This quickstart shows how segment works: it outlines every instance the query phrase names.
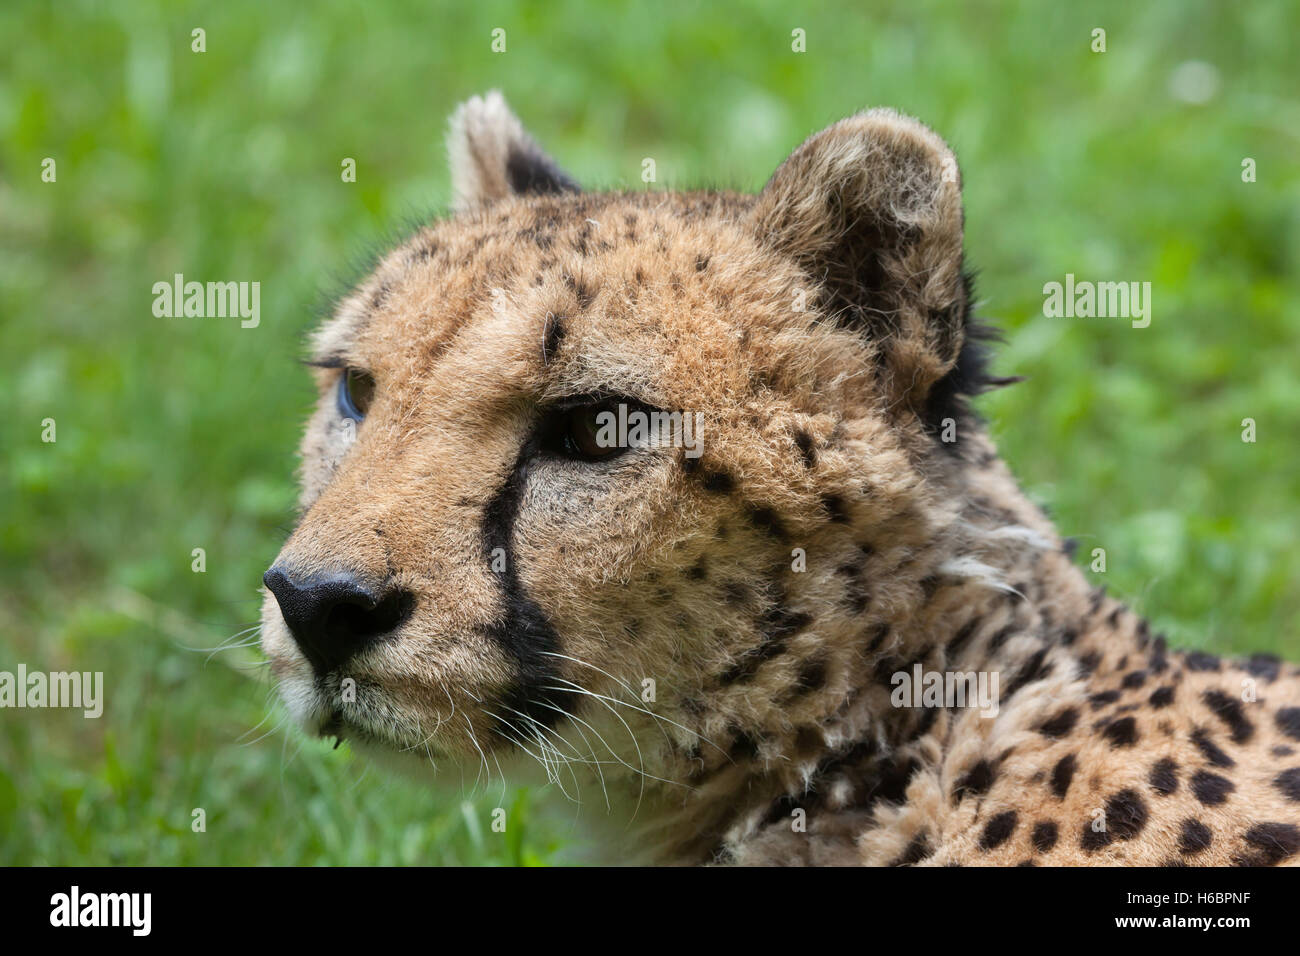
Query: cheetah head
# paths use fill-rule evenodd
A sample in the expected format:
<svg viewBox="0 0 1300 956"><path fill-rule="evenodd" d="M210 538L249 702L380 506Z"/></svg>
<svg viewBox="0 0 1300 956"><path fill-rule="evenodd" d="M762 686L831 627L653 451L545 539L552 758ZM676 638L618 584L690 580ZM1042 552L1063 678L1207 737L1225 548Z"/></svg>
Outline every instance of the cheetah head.
<svg viewBox="0 0 1300 956"><path fill-rule="evenodd" d="M549 768L572 762L678 780L736 728L843 699L833 660L877 622L905 612L927 572L923 555L940 534L954 460L973 454L964 400L980 383L962 261L962 218L957 168L949 148L925 126L886 109L859 113L812 136L779 167L760 193L584 192L539 149L496 93L464 104L451 119L454 215L418 231L345 298L310 343L320 397L302 443L301 519L265 577L262 641L289 710L310 733L341 736L365 748L482 765L527 753ZM868 553L890 556L890 574L856 584L845 567ZM951 425L966 442L941 440Z"/></svg>

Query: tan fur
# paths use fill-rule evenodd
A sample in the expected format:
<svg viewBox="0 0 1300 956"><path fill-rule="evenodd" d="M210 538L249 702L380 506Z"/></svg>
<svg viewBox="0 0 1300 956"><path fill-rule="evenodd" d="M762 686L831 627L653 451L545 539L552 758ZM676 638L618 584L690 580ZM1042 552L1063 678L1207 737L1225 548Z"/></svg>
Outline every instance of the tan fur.
<svg viewBox="0 0 1300 956"><path fill-rule="evenodd" d="M1195 671L1122 605L1091 590L1048 520L1023 496L974 418L960 416L960 450L945 447L925 425L932 389L953 369L965 337L960 188L951 152L931 130L886 109L838 122L799 147L757 198L727 193L516 194L507 170L511 150L551 168L497 94L466 104L454 117L450 142L458 216L425 228L387 257L314 338L314 358L370 371L377 384L374 403L350 446L333 397L340 370L317 371L322 398L303 439L303 516L277 562L305 573L343 569L414 592L417 610L395 636L355 657L342 672L316 680L268 595L262 641L292 711L310 732L336 731L366 749L407 751L413 761L459 764L476 784L536 760L592 821L612 824L598 841L607 859L685 863L1206 864L1295 861L1287 842L1300 816L1277 777L1300 764L1288 709L1300 702L1297 669L1268 663ZM491 631L506 615L504 586L485 552L483 525L539 415L558 398L596 392L623 394L662 409L702 412L704 453L696 462L674 447L637 448L606 464L542 460L528 464L510 539L517 583L559 636L551 686L575 688L573 712L544 727L500 712L521 681L519 660ZM892 707L891 678L919 661L928 670L993 670L1006 691L998 715ZM1192 794L1195 773L1222 775L1234 788L1212 806ZM1185 819L1197 819L1213 834L1208 848L1182 853L1178 842ZM1236 735L1203 695L1214 688L1240 706ZM1134 718L1135 742L1114 742L1099 721ZM1151 783L1155 764L1174 760L1176 787L1165 795ZM1077 766L1063 795L1053 791L1053 770L1070 754ZM1192 738L1199 729L1234 765L1217 768ZM1069 707L1078 711L1073 728L1053 738L1042 727ZM1057 825L1055 845L1040 851L1030 837L1037 823ZM990 847L990 823L1014 810L1009 836ZM1146 818L1136 826L1123 790L1137 796ZM343 678L357 681L356 702L339 698ZM1101 809L1109 838L1086 836ZM1159 687L1174 689L1169 706L1149 703ZM984 761L986 785L968 777Z"/></svg>

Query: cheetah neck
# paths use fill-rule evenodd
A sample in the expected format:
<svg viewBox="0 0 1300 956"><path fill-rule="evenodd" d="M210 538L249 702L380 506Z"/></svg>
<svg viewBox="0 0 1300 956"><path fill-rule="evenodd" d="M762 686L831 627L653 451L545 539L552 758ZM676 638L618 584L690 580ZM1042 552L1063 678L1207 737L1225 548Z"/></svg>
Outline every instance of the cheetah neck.
<svg viewBox="0 0 1300 956"><path fill-rule="evenodd" d="M1026 497L987 445L979 466L966 470L947 524L928 547L872 548L862 573L867 580L887 579L866 619L840 621L832 633L818 634L818 643L833 648L821 694L805 694L789 706L757 675L753 691L771 695L777 705L746 723L732 717L708 726L715 750L692 747L674 769L690 782L686 794L673 787L640 801L645 836L637 843L658 848L657 860L677 863L742 862L765 858L762 847L803 825L815 829L820 838L798 840L799 853L822 853L817 862L850 862L856 841L836 838L841 829L867 833L904 801L918 767L940 768L967 749L998 750L998 736L1014 737L1025 717L1002 727L998 719L1010 702L1038 701L1024 711L1040 712L1062 686L1125 669L1137 655L1163 655L1163 640L1151 640L1145 621L1088 583L1050 522ZM945 687L974 689L973 701L944 697L942 707L908 684L937 674ZM794 613L813 603L806 595L825 586L811 575L803 592L792 586L787 601ZM979 698L979 688L993 689L993 711ZM967 787L979 787L981 772L977 767ZM792 654L802 638L791 636Z"/></svg>

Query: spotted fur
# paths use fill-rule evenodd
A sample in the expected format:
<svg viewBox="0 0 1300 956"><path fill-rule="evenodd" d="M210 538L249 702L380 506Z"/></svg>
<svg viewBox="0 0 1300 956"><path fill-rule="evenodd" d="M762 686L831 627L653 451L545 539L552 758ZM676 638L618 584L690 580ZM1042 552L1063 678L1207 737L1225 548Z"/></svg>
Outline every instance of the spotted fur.
<svg viewBox="0 0 1300 956"><path fill-rule="evenodd" d="M727 192L579 192L493 93L459 108L449 134L457 214L418 230L345 299L312 340L321 400L304 437L302 517L277 562L302 574L346 573L411 594L414 608L398 629L329 673L315 673L267 596L262 641L292 712L309 729L443 771L450 763L477 786L534 763L582 808L595 842L609 859L681 863L922 865L1273 864L1300 860L1300 672L1269 656L1237 662L1173 651L1123 604L1090 587L1048 519L1021 493L966 401L988 385L963 257L960 176L948 146L921 124L888 110L868 110L829 127L799 146L756 197ZM621 395L649 407L703 413L702 457L671 447L640 448L605 463L543 455L538 430L552 407L589 395ZM1002 693L996 718L970 708L892 706L894 675L921 668L997 673ZM343 368L367 369L377 386L354 442L333 398Z"/></svg>

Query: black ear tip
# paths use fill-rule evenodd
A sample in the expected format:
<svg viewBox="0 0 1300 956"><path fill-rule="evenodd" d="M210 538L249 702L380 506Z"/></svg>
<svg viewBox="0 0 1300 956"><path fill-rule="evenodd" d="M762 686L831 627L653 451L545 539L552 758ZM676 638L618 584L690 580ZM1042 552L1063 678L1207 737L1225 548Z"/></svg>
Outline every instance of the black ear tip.
<svg viewBox="0 0 1300 956"><path fill-rule="evenodd" d="M542 154L513 144L506 157L506 173L513 193L523 195L541 195L580 191L578 184L560 170Z"/></svg>

